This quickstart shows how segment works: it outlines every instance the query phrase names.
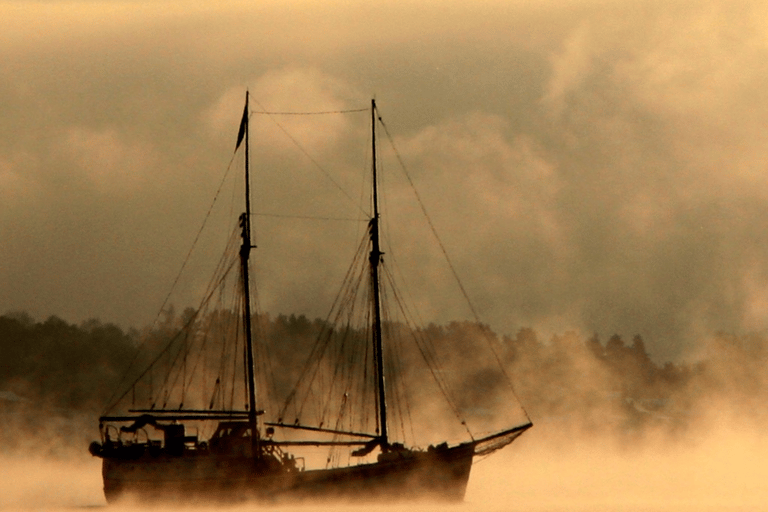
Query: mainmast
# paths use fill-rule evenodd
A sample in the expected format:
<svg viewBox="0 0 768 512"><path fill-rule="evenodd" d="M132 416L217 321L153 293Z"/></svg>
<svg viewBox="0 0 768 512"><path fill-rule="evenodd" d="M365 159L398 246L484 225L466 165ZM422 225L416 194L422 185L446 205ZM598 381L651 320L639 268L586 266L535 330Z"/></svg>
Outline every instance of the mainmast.
<svg viewBox="0 0 768 512"><path fill-rule="evenodd" d="M242 243L240 251L242 283L244 296L244 303L243 318L245 337L247 375L246 387L248 391L248 417L251 433L252 454L254 458L261 458L261 453L259 447L259 434L258 430L255 389L254 360L252 338L250 294L249 277L249 257L251 249L255 247L251 243L250 214L249 154L249 95L246 91L245 108L240 130L245 142L245 212L240 217Z"/></svg>
<svg viewBox="0 0 768 512"><path fill-rule="evenodd" d="M378 267L381 262L382 253L380 249L379 236L379 221L377 175L376 148L376 109L375 100L371 99L372 150L372 189L373 217L369 223L369 230L372 247L369 258L373 296L374 315L373 336L373 344L376 368L378 395L378 406L380 426L380 445L382 450L388 450L387 415L382 342L380 288Z"/></svg>

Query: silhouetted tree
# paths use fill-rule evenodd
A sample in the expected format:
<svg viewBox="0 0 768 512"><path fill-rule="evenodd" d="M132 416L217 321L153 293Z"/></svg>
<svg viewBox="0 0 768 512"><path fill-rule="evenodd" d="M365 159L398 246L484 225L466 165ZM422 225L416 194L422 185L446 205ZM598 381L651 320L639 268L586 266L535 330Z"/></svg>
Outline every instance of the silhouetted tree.
<svg viewBox="0 0 768 512"><path fill-rule="evenodd" d="M659 366L649 356L644 338L637 334L627 346L619 334L612 335L603 347L597 333L585 339L575 332L554 335L546 344L532 328L520 328L514 336L499 337L486 325L470 322L452 322L445 325L430 324L417 333L431 340L423 348L434 351L435 371L451 389L458 406L468 414L487 415L498 403L499 392L505 385L504 372L511 377L518 395L535 422L558 422L595 433L603 431L635 436L648 426L668 428L670 432L682 432L696 416L695 412L714 395L734 404L745 417L768 419L763 406L768 399L768 339L765 334L737 335L718 334L707 341L701 362L692 365L669 361ZM0 411L23 416L29 410L55 411L59 414L81 414L92 418L101 412L118 388L127 386L132 377L168 345L178 329L196 314L189 308L179 315L169 306L154 327L125 332L117 326L91 319L75 326L54 315L39 323L26 314L17 312L0 316ZM261 347L258 362L274 379L272 390L278 399L286 396L295 383L306 360L327 326L323 320L293 314L272 316L265 314L253 318ZM390 369L410 382L414 400L430 400L435 396L425 392L431 373L423 370L418 349L408 352L401 348L402 364ZM215 339L217 322L228 320L237 313L217 310L197 319L201 330ZM25 415L24 428L42 430L45 420ZM404 326L393 324L386 327L395 334L405 330ZM367 333L355 333L356 339L369 339ZM505 365L503 373L497 366L497 357ZM9 442L7 430L0 442ZM488 343L497 353L489 354Z"/></svg>

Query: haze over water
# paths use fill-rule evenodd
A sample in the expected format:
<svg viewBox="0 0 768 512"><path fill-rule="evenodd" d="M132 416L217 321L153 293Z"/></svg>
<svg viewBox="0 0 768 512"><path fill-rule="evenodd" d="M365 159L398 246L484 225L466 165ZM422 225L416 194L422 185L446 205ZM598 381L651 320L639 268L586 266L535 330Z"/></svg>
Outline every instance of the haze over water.
<svg viewBox="0 0 768 512"><path fill-rule="evenodd" d="M532 512L626 512L647 511L670 512L767 510L768 488L765 482L768 442L756 432L739 431L731 425L722 425L677 444L650 441L642 446L619 447L613 442L597 443L588 439L564 439L546 441L532 431L505 450L475 464L464 503L453 505L422 503L407 503L384 506L370 504L335 506L306 504L299 506L262 507L255 505L223 507L228 510L328 510L339 511L364 510L433 512L451 510L464 512L509 511ZM40 457L3 457L0 469L0 509L21 511L44 510L54 511L106 507L101 491L100 460L75 454L68 460L53 460ZM108 508L120 511L145 510L149 507L126 504ZM158 507L173 510L178 508Z"/></svg>

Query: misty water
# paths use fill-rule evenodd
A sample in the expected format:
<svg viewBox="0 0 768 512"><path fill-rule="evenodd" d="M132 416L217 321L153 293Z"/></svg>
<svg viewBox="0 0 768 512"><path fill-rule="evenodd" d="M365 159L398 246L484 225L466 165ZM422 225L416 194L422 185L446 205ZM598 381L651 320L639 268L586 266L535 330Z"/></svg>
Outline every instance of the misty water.
<svg viewBox="0 0 768 512"><path fill-rule="evenodd" d="M564 512L569 511L658 511L662 512L764 510L768 501L766 479L768 441L757 432L746 430L729 421L688 436L685 440L675 441L647 439L642 446L619 446L617 442L581 437L553 437L546 427L538 436L533 430L505 450L475 464L464 503L453 505L422 503L409 503L389 505L341 505L335 506L306 504L287 507L261 507L257 505L226 507L232 510L350 510L441 511L450 510L471 512L500 511ZM72 452L70 457L3 456L0 467L0 510L80 510L107 507L101 493L100 460ZM108 508L115 510L135 510L149 507L126 504Z"/></svg>

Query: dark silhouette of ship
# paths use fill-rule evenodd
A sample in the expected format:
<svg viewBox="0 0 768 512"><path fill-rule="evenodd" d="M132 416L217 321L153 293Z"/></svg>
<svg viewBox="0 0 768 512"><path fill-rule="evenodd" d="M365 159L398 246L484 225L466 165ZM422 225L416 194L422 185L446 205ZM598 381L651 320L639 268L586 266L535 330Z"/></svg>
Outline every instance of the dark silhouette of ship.
<svg viewBox="0 0 768 512"><path fill-rule="evenodd" d="M526 414L526 422L456 444L444 442L421 449L406 446L390 436L390 400L396 399L385 358L384 330L396 330L383 316L380 236L376 154L377 108L371 101L372 147L371 213L359 255L364 271L347 277L340 303L357 302L349 290L363 281L367 328L355 332L338 312L332 316L342 319L342 327L324 331L309 354L298 384L292 389L276 419L264 421L265 412L257 407L257 351L254 347L254 320L248 262L252 251L249 167L249 101L248 93L235 151L245 142L245 211L240 218L232 265L222 264L220 276L236 275L240 313L212 308L210 313L194 312L180 331L149 366L99 420L101 440L90 445L90 453L103 459L104 495L110 504L124 497L146 501L204 501L227 502L253 500L271 503L305 499L372 501L425 498L452 501L463 500L474 457L488 454L510 443L532 425ZM192 377L196 370L217 365L220 373L206 383L210 400L196 402L190 396L206 387ZM320 469L311 469L301 450L343 450L346 456L329 455ZM243 364L213 363L208 355L195 360L191 353L196 347L205 353L219 352L222 357L239 356ZM242 380L243 408L236 408L235 391L225 391L225 381ZM329 411L328 403L333 403L338 416L331 427L317 411ZM350 409L359 406L369 411L362 422L352 423ZM316 362L335 353L343 362L321 367ZM319 422L303 421L299 412L314 409ZM334 392L321 391L320 369L329 375L326 383ZM362 360L362 373L353 374L346 366ZM135 406L138 394L149 398L147 407ZM221 340L230 338L243 340L227 348ZM203 303L210 304L221 292L210 292ZM287 422L290 406L297 410L295 421ZM350 384L357 375L368 381L364 385ZM232 330L224 324L234 319L239 326ZM132 402L118 414L116 404ZM361 401L352 400L353 391L360 391ZM169 371L165 377L156 375L162 367ZM224 277L214 277L217 286L225 282Z"/></svg>

